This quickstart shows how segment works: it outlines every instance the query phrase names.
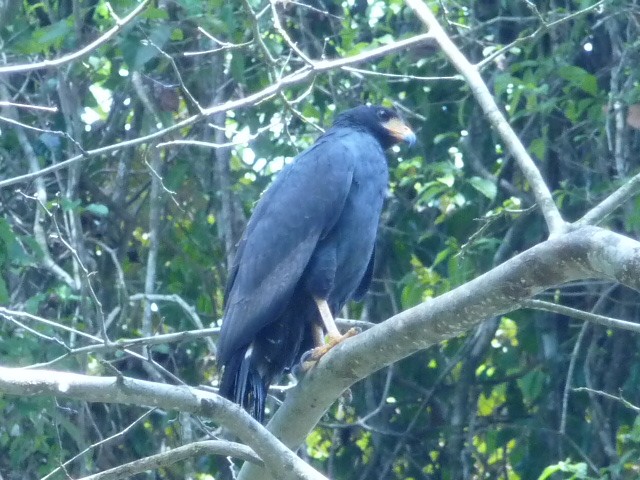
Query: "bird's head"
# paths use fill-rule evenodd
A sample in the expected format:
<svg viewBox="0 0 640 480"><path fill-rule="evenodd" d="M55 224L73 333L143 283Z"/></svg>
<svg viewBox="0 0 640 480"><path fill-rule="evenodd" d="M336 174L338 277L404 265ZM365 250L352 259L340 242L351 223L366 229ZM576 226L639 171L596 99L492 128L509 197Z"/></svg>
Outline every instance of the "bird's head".
<svg viewBox="0 0 640 480"><path fill-rule="evenodd" d="M346 125L365 130L372 134L380 143L384 149L386 149L396 144L404 141L411 146L416 143L416 135L406 124L395 110L380 106L360 106L343 112L339 115L334 123L336 125Z"/></svg>

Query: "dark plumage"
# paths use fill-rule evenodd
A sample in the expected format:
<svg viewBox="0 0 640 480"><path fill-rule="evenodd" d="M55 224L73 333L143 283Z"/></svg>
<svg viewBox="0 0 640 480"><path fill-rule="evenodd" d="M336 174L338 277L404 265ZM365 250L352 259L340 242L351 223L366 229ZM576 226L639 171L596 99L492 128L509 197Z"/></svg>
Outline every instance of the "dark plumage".
<svg viewBox="0 0 640 480"><path fill-rule="evenodd" d="M226 304L218 347L218 362L224 369L220 387L220 394L242 405L259 421L263 420L265 401L268 387L284 371L299 362L302 353L321 343L323 328L328 331L331 346L342 339L332 319L348 300L361 298L368 288L372 275L376 232L388 181L388 171L384 150L402 140L413 143L416 137L392 110L381 107L361 106L341 113L330 129L282 170L257 204L238 247L226 290ZM316 359L325 352L317 349Z"/></svg>

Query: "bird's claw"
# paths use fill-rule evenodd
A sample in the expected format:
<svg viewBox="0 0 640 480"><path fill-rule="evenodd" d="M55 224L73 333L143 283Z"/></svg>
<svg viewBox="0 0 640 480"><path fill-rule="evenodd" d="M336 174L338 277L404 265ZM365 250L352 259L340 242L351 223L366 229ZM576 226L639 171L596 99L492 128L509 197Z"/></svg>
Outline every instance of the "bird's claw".
<svg viewBox="0 0 640 480"><path fill-rule="evenodd" d="M361 329L357 327L352 327L343 335L341 336L340 341L342 341L346 339L354 336L360 333Z"/></svg>
<svg viewBox="0 0 640 480"><path fill-rule="evenodd" d="M307 372L316 365L319 360L334 347L345 340L360 333L360 329L354 327L349 329L345 334L337 336L329 336L327 343L312 349L306 352L301 356L300 365L300 370L303 374Z"/></svg>

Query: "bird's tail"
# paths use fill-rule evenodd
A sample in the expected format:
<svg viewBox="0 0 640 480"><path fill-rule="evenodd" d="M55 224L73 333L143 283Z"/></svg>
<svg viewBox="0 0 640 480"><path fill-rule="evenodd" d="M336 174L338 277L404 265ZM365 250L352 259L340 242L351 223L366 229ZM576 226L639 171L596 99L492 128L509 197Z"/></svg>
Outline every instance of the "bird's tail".
<svg viewBox="0 0 640 480"><path fill-rule="evenodd" d="M230 360L225 366L220 384L219 393L224 397L240 405L253 417L262 424L264 417L265 406L267 391L269 386L267 382L260 374L252 360L253 348L252 344L245 349L241 349L232 356Z"/></svg>

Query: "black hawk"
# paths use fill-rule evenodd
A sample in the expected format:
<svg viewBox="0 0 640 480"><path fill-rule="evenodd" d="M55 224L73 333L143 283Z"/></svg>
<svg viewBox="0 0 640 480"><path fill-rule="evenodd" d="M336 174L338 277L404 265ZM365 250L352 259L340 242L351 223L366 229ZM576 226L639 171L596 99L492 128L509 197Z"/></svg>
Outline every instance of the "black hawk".
<svg viewBox="0 0 640 480"><path fill-rule="evenodd" d="M359 300L369 288L373 270L376 233L388 183L388 169L384 150L401 141L415 143L415 135L394 110L378 106L359 106L339 114L332 127L281 171L257 204L239 244L226 289L224 315L218 346L218 364L224 367L219 393L242 406L259 421L263 421L266 396L270 384L300 361L302 354L313 347L309 358L316 360L330 348L356 332L350 331L341 336L333 318L350 299ZM324 342L325 331L329 342Z"/></svg>

